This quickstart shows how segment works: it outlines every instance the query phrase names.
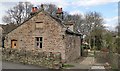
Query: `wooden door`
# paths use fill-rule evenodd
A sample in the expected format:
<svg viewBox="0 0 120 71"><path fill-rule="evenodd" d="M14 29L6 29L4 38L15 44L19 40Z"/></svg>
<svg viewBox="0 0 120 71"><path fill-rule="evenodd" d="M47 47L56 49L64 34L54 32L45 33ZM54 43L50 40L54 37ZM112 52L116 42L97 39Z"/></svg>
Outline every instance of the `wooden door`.
<svg viewBox="0 0 120 71"><path fill-rule="evenodd" d="M11 48L17 48L17 40L12 40L11 43Z"/></svg>

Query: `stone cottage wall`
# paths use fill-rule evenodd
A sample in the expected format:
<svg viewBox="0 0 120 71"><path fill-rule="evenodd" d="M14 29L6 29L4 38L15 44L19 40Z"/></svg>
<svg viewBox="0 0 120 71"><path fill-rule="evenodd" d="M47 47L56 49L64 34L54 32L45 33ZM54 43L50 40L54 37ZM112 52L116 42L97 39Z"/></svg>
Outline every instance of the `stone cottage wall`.
<svg viewBox="0 0 120 71"><path fill-rule="evenodd" d="M61 60L61 54L58 52L55 53L51 52L52 53L48 52L44 52L39 50L31 50L33 51L29 50L19 49L6 48L2 50L3 57L2 55L3 60L8 61L16 62L17 63L29 64L32 65L30 64L44 67L50 68L57 69L61 68L62 65Z"/></svg>
<svg viewBox="0 0 120 71"><path fill-rule="evenodd" d="M39 50L47 52L60 52L63 60L65 59L65 45L63 41L63 36L61 36L65 33L64 32L62 29L61 25L48 15L42 12L41 12L35 16L28 21L23 24L11 32L6 35L5 40L5 46L6 48L10 48L11 46L11 40L13 39L17 40L17 48L32 49L30 50L37 48L36 46L35 48L35 37L43 37L43 47L38 49ZM44 27L38 28L36 28L36 22L38 26L39 24L39 27L42 26ZM44 24L42 24L38 22L42 22Z"/></svg>
<svg viewBox="0 0 120 71"><path fill-rule="evenodd" d="M100 51L96 51L95 54L95 61L99 63L107 63L108 62L112 68L113 69L119 69L119 65L120 63L119 62L120 58L119 60L120 55L116 53L110 52L105 52L101 51L100 53Z"/></svg>
<svg viewBox="0 0 120 71"><path fill-rule="evenodd" d="M74 60L80 57L80 37L78 36L66 34L65 40L66 46L66 51L65 51L67 62L73 61Z"/></svg>

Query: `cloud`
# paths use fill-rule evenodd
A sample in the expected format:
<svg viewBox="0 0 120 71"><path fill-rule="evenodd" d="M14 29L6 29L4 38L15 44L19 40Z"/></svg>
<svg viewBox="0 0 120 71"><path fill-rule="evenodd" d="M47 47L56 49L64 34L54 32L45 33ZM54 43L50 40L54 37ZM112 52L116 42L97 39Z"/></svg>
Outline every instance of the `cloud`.
<svg viewBox="0 0 120 71"><path fill-rule="evenodd" d="M113 21L118 20L118 16L114 16L116 17L109 18L105 18L106 23L107 22L109 22Z"/></svg>
<svg viewBox="0 0 120 71"><path fill-rule="evenodd" d="M80 1L73 2L72 5L81 6L86 6L84 7L92 6L101 5L110 3L114 2L118 2L120 0L78 0Z"/></svg>
<svg viewBox="0 0 120 71"><path fill-rule="evenodd" d="M17 2L24 1L28 1L26 0L0 0L0 2Z"/></svg>
<svg viewBox="0 0 120 71"><path fill-rule="evenodd" d="M35 1L27 0L28 1L29 1L34 4L36 4L47 3L51 3L61 7L64 7L68 5L66 1L64 0L35 0L37 1L33 0Z"/></svg>
<svg viewBox="0 0 120 71"><path fill-rule="evenodd" d="M63 8L71 6L73 7L76 7L83 6L88 8L89 6L93 6L106 4L120 1L118 0L78 0L74 1L60 0L26 0L28 1L32 2L32 3L36 4L40 3L38 4L43 3L51 3L57 5L59 7L65 7ZM21 0L21 1L25 1L25 0Z"/></svg>
<svg viewBox="0 0 120 71"><path fill-rule="evenodd" d="M4 12L8 10L8 9L13 7L13 3L22 2L26 2L26 1L30 2L35 5L40 5L45 3L49 3L54 4L59 7L63 7L64 12L66 8L67 10L67 6L68 8L70 4L65 0L0 0L0 10L1 8L0 15L0 23L2 23L2 16L6 13Z"/></svg>
<svg viewBox="0 0 120 71"><path fill-rule="evenodd" d="M4 16L6 9L7 11L7 7L5 7L1 2L0 5L0 10L1 8L0 15L0 25L2 22L2 17Z"/></svg>
<svg viewBox="0 0 120 71"><path fill-rule="evenodd" d="M15 2L24 1L22 2L28 1L34 4L48 3L51 3L56 5L60 7L64 7L65 8L70 6L75 7L83 6L89 8L87 7L92 6L101 5L114 2L118 2L120 0L74 0L76 1L68 0L70 1L66 0L1 0L0 2Z"/></svg>
<svg viewBox="0 0 120 71"><path fill-rule="evenodd" d="M16 3L14 2L0 2L0 10L1 8L0 13L0 24L4 23L2 22L2 18L6 13L7 10L13 7Z"/></svg>
<svg viewBox="0 0 120 71"><path fill-rule="evenodd" d="M118 24L118 16L113 16L115 17L108 18L104 18L105 22L107 23L103 25L105 26L105 27L110 30L115 30L115 28Z"/></svg>
<svg viewBox="0 0 120 71"><path fill-rule="evenodd" d="M2 5L1 3L6 2L15 2L24 1L22 2L28 1L34 4L40 5L42 3L51 3L57 5L59 7L63 7L64 12L65 11L72 8L69 7L75 8L74 7L78 9L72 10L71 9L69 13L72 14L82 14L83 16L84 13L80 11L79 10L78 8L82 6L86 8L84 9L89 9L89 6L93 6L106 4L120 1L118 0L74 0L76 1L72 0L0 0L0 6L0 7L2 11L1 10L0 12L3 12L3 10L10 9L8 8L10 3L7 5ZM104 19L108 22L106 23L110 23L111 21L115 21L113 20L117 18L106 18ZM0 15L1 16L4 14L2 13Z"/></svg>
<svg viewBox="0 0 120 71"><path fill-rule="evenodd" d="M38 4L36 5L40 4L39 5L42 3L51 3L57 5L59 7L66 7L70 4L65 0L4 0L0 1L1 2L21 2L19 1L26 2L27 1L32 3L33 4Z"/></svg>
<svg viewBox="0 0 120 71"><path fill-rule="evenodd" d="M69 14L74 15L75 14L79 14L84 15L84 13L78 10L74 10L74 11L69 12Z"/></svg>

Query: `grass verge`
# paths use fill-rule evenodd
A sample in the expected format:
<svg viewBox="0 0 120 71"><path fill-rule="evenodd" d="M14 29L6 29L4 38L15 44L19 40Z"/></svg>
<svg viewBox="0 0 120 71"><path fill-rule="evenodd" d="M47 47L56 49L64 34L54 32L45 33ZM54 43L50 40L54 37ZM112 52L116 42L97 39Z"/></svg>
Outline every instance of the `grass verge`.
<svg viewBox="0 0 120 71"><path fill-rule="evenodd" d="M74 67L74 65L67 64L63 64L62 66L63 68Z"/></svg>

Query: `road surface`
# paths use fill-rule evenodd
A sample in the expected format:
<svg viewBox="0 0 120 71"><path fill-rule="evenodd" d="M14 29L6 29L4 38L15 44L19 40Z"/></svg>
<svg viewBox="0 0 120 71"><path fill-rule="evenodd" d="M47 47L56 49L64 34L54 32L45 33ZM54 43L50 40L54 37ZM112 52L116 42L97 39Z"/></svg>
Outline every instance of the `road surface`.
<svg viewBox="0 0 120 71"><path fill-rule="evenodd" d="M48 69L46 68L37 66L24 64L16 63L3 61L2 64L2 69Z"/></svg>

